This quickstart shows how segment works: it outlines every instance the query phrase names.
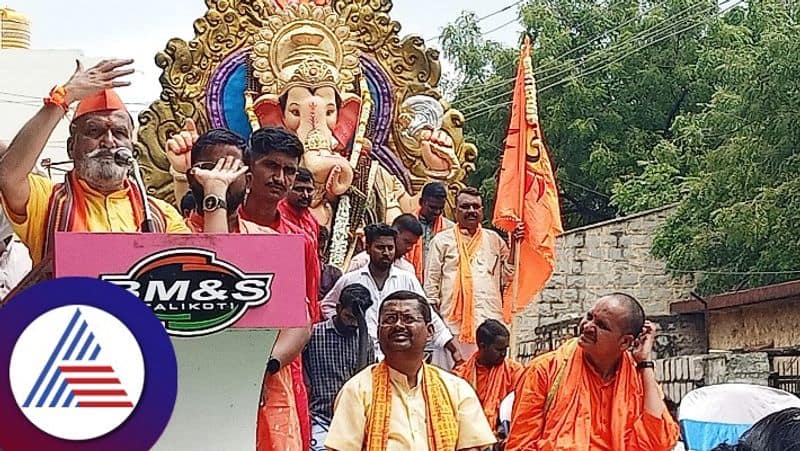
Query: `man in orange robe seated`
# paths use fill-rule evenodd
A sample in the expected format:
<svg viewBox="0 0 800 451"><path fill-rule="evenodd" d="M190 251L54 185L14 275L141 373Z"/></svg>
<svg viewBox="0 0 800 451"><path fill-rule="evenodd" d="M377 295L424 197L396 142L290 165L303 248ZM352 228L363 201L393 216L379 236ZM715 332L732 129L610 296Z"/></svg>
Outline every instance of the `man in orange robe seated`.
<svg viewBox="0 0 800 451"><path fill-rule="evenodd" d="M199 137L193 134L187 135L185 131L174 137L169 145L169 156L177 182L182 181L180 172L186 167L189 183L197 199L204 199L206 195L192 172L198 169L205 169L220 158L244 158L251 172L246 177L231 183L226 198L231 204L227 210L228 228L232 233L273 233L305 235L300 228L290 223L280 215L277 205L293 183L303 149L298 138L285 129L268 127L255 131L251 137L249 149L246 153L243 139L226 130L212 130ZM300 355L310 336L310 324L305 328L281 330L268 361L257 425L257 450L262 451L306 451L310 443L310 423L307 392L303 381ZM317 302L319 272L314 265L317 252L307 237L304 241L304 254L306 265L306 293L310 303ZM194 230L201 233L199 213L189 218ZM190 166L180 164L190 150ZM243 199L244 203L239 209L234 206ZM310 313L319 310L309 307Z"/></svg>
<svg viewBox="0 0 800 451"><path fill-rule="evenodd" d="M517 385L510 430L506 451L536 450L543 451L565 450L578 451L598 450L621 451L670 451L677 442L679 430L663 402L663 395L656 379L651 354L655 334L654 325L645 319L643 308L634 298L626 294L615 293L599 299L580 324L580 337L569 341L556 350L538 357L531 362Z"/></svg>
<svg viewBox="0 0 800 451"><path fill-rule="evenodd" d="M152 210L155 232L189 233L179 213L167 203L151 197L146 198L128 178L129 165L116 163L115 154L120 149L133 150L134 123L124 105L112 88L130 85L119 78L133 73L133 69L125 68L132 60L105 60L86 70L80 65L66 84L52 90L44 105L23 127L10 144L0 164L0 190L4 209L15 232L29 249L33 264L37 264L51 252L55 232L138 232L144 219L144 206L147 201ZM75 166L67 173L64 183L54 185L48 178L32 173L38 159L54 129L65 116L71 104L79 101L69 128L67 151Z"/></svg>
<svg viewBox="0 0 800 451"><path fill-rule="evenodd" d="M490 319L483 322L477 329L476 334L478 350L467 359L465 363L454 369L453 373L465 379L475 390L491 427L496 431L498 424L498 417L500 404L505 397L514 390L517 381L524 369L522 365L515 361L506 357L509 345L510 334L507 328L498 321Z"/></svg>

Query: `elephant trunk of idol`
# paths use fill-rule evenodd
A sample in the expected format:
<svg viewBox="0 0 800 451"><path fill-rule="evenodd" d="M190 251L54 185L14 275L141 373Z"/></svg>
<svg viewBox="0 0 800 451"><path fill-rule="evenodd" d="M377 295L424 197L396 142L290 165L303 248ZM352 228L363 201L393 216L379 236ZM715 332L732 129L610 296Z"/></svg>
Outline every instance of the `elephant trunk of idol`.
<svg viewBox="0 0 800 451"><path fill-rule="evenodd" d="M303 165L314 175L317 185L323 187L325 192L328 196L335 197L345 194L353 182L354 172L347 159L331 150L333 141L333 134L326 121L320 119L325 117L325 112L314 102L309 102L301 111L297 134L304 143Z"/></svg>
<svg viewBox="0 0 800 451"><path fill-rule="evenodd" d="M326 194L332 196L339 196L346 193L353 181L354 173L353 169L345 158L339 155L330 153L330 151L306 150L303 157L303 164L314 176L316 185L323 187Z"/></svg>

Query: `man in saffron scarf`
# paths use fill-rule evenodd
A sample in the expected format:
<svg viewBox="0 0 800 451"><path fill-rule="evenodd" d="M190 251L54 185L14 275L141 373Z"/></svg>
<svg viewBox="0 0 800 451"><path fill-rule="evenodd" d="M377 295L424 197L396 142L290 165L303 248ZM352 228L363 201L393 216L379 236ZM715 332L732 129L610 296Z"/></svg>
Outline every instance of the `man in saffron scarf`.
<svg viewBox="0 0 800 451"><path fill-rule="evenodd" d="M251 172L231 184L227 194L227 201L231 204L227 210L228 230L236 233L297 234L305 236L300 228L292 224L280 215L277 205L294 182L303 148L297 137L287 130L281 128L265 127L254 132L250 139L250 144L243 156ZM310 422L307 392L303 381L300 355L310 336L310 325L305 328L281 330L267 365L257 426L257 450L262 451L306 451L310 445ZM192 172L222 158L238 158L245 148L243 139L228 131L212 130L199 137L185 130L169 144L169 155L176 182L181 182L180 172L186 173L194 195L202 200L206 197L202 187L196 181ZM318 309L316 305L319 275L316 249L306 236L304 254L306 265L306 293L310 303L309 310L310 320ZM201 231L198 217L191 217L190 221L196 231ZM243 198L244 202L240 208L235 207ZM188 129L193 129L193 123L187 122Z"/></svg>
<svg viewBox="0 0 800 451"><path fill-rule="evenodd" d="M418 214L418 218L422 226L423 231L421 242L416 242L407 255L407 257L415 269L415 273L420 283L424 283L425 264L432 238L441 231L449 229L455 224L443 215L447 196L447 191L445 185L440 182L430 182L423 187L419 201L420 207Z"/></svg>
<svg viewBox="0 0 800 451"><path fill-rule="evenodd" d="M462 355L470 355L477 350L475 335L476 327L487 319L494 319L505 323L503 316L502 293L513 277L513 251L496 232L482 228L483 204L478 190L467 186L456 195L456 216L457 226L439 233L432 240L426 266L424 289L433 306L438 309L456 340ZM525 232L520 224L514 232L515 239L520 239Z"/></svg>
<svg viewBox="0 0 800 451"><path fill-rule="evenodd" d="M642 307L633 297L622 293L613 293L598 300L579 325L580 337L569 341L556 350L538 357L530 363L517 385L510 429L505 451L536 450L544 451L559 450L583 451L594 450L625 451L669 451L675 446L679 433L678 427L665 406L662 392L656 380L651 354L655 335L652 323L646 321Z"/></svg>
<svg viewBox="0 0 800 451"><path fill-rule="evenodd" d="M478 350L461 365L454 369L453 373L465 379L476 391L489 424L493 429L497 431L499 408L502 400L513 391L517 381L524 369L522 365L506 357L509 345L510 334L507 328L498 321L490 319L483 322L477 329L476 333Z"/></svg>
<svg viewBox="0 0 800 451"><path fill-rule="evenodd" d="M138 232L144 218L144 202L149 202L152 211L157 232L189 233L180 215L172 206L158 199L145 197L128 179L129 166L117 164L114 157L116 150L133 148L133 120L113 88L131 84L119 78L133 73L133 69L124 68L133 60L110 60L101 62L86 71L79 62L75 72L67 83L52 90L44 105L23 127L11 143L6 154L0 163L0 190L5 211L16 233L29 249L34 264L41 262L52 250L54 234L59 231L86 232ZM68 172L64 183L55 185L48 179L31 172L54 129L65 116L70 105L79 102L69 128L67 151L74 162L74 169Z"/></svg>
<svg viewBox="0 0 800 451"><path fill-rule="evenodd" d="M406 450L423 451L482 450L496 441L486 420L474 391L464 380L436 367L423 362L425 344L432 334L431 309L424 296L408 291L398 291L388 296L381 304L379 310L379 342L385 358L382 362L368 367L357 374L344 385L336 400L333 419L325 443L326 448L337 451L395 451Z"/></svg>

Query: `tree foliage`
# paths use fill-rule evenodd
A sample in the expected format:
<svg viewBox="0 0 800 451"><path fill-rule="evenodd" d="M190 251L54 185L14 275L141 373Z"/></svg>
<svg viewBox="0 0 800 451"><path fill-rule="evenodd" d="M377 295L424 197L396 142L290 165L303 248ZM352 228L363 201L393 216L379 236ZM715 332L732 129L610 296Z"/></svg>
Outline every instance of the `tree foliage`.
<svg viewBox="0 0 800 451"><path fill-rule="evenodd" d="M701 111L685 114L677 120L676 136L671 145L677 158L659 160L656 178L673 180L671 192L682 199L676 212L661 229L655 239L653 251L675 269L708 271L701 281L701 291L708 293L797 279L800 274L790 272L800 270L800 130L797 125L800 118L800 31L798 7L795 3L776 0L757 0L729 15L712 28L699 51L698 69L716 88L709 103ZM641 175L628 181L616 193L649 200L663 195ZM620 197L619 202L625 209L635 210L637 205Z"/></svg>
<svg viewBox="0 0 800 451"><path fill-rule="evenodd" d="M618 206L611 203L612 189L630 178L647 172L647 162L654 159L661 140L672 136L674 118L681 113L696 111L710 98L712 88L696 71L698 52L707 23L712 20L715 3L703 0L668 0L644 6L637 1L621 0L600 3L593 0L532 0L520 6L520 20L535 42L534 61L540 93L540 115L545 137L557 172L567 227L579 226L614 217ZM466 13L442 32L441 40L445 56L455 64L458 76L451 87L455 106L464 112L467 118L466 133L479 145L480 157L472 182L481 186L488 198L493 197L494 177L501 158L518 52L484 38L474 14Z"/></svg>

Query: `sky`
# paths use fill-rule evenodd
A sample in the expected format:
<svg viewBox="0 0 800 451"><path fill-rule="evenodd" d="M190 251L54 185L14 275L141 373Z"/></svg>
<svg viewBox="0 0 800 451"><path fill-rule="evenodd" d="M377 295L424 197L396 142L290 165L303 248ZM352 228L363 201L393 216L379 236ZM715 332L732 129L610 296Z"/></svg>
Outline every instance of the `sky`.
<svg viewBox="0 0 800 451"><path fill-rule="evenodd" d="M207 10L204 0L0 0L0 5L9 7L23 13L31 20L32 49L81 49L87 57L107 57L134 58L136 73L129 78L133 85L120 94L126 102L149 103L158 97L160 90L158 79L161 71L154 63L154 55L163 49L170 38L176 37L188 40L194 36L192 23ZM458 17L462 10L474 11L479 17L499 10L503 7L516 2L512 0L495 1L481 0L395 0L391 17L402 25L400 35L416 34L428 39L436 37L444 26ZM491 33L486 37L511 45L515 44L521 28L516 22ZM515 7L480 22L483 30L491 30L513 19L517 11ZM429 41L430 47L439 48L437 41ZM448 64L443 64L443 69L448 71Z"/></svg>

